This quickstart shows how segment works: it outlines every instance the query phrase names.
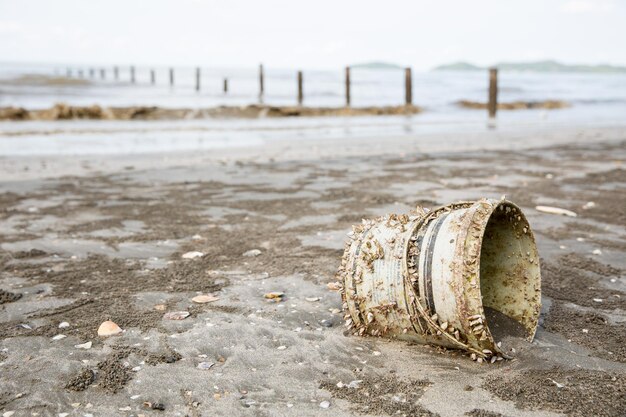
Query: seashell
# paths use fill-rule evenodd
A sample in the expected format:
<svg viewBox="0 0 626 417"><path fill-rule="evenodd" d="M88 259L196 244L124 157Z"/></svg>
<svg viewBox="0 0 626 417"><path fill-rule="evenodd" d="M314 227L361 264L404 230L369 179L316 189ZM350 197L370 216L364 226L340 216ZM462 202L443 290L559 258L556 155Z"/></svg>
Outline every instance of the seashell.
<svg viewBox="0 0 626 417"><path fill-rule="evenodd" d="M214 366L214 363L210 362L201 362L197 365L197 369L206 370L207 370Z"/></svg>
<svg viewBox="0 0 626 417"><path fill-rule="evenodd" d="M217 297L210 295L199 295L192 298L192 301L196 303L202 304L212 302L219 300L219 297Z"/></svg>
<svg viewBox="0 0 626 417"><path fill-rule="evenodd" d="M261 255L262 252L258 249L251 249L253 250L249 250L243 253L242 256L247 257L255 257Z"/></svg>
<svg viewBox="0 0 626 417"><path fill-rule="evenodd" d="M182 258L185 259L192 259L204 256L204 254L203 252L195 251L191 251L182 255Z"/></svg>
<svg viewBox="0 0 626 417"><path fill-rule="evenodd" d="M89 341L88 342L81 344L74 345L75 348L80 349L89 349L92 347L92 343L93 342Z"/></svg>
<svg viewBox="0 0 626 417"><path fill-rule="evenodd" d="M175 311L173 312L168 312L164 314L163 319L170 320L182 320L188 317L191 314L187 311Z"/></svg>
<svg viewBox="0 0 626 417"><path fill-rule="evenodd" d="M100 325L97 332L99 336L106 337L118 334L123 332L123 330L115 323L113 321L107 320Z"/></svg>

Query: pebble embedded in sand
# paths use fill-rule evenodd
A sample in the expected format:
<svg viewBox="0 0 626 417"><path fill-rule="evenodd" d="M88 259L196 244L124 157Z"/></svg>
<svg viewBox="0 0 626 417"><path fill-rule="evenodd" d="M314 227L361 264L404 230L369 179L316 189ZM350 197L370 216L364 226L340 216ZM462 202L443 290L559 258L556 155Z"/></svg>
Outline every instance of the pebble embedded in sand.
<svg viewBox="0 0 626 417"><path fill-rule="evenodd" d="M190 315L190 313L186 311L176 311L172 312L169 312L164 314L163 318L167 320L182 320L186 318Z"/></svg>
<svg viewBox="0 0 626 417"><path fill-rule="evenodd" d="M74 346L75 348L82 349L90 349L92 346L92 342L90 341L87 342L82 344L78 344Z"/></svg>
<svg viewBox="0 0 626 417"><path fill-rule="evenodd" d="M196 303L202 304L212 302L219 300L219 297L217 297L210 295L199 295L192 298L192 301Z"/></svg>
<svg viewBox="0 0 626 417"><path fill-rule="evenodd" d="M100 325L98 329L98 336L106 337L116 335L123 332L123 330L115 323L113 321L107 320Z"/></svg>
<svg viewBox="0 0 626 417"><path fill-rule="evenodd" d="M259 256L262 252L258 249L253 249L243 253L243 256L248 257L254 257Z"/></svg>
<svg viewBox="0 0 626 417"><path fill-rule="evenodd" d="M182 255L182 258L185 259L192 259L204 256L204 254L203 252L195 251L191 251Z"/></svg>

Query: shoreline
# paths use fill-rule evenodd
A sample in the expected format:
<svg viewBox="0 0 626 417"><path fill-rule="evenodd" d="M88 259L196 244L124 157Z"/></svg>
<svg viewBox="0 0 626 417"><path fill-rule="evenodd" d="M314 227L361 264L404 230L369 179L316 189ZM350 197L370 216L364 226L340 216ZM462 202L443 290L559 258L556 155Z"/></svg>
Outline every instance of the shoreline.
<svg viewBox="0 0 626 417"><path fill-rule="evenodd" d="M49 109L30 110L19 107L8 107L0 108L0 121L6 120L15 121L43 120L45 121L86 119L91 120L190 120L212 118L237 118L250 119L254 118L297 117L317 117L338 116L342 117L388 115L410 115L417 114L423 111L420 107L411 105L393 106L339 107L276 106L257 104L242 106L222 106L196 109L188 108L168 108L153 106L103 107L98 105L88 106L73 106L62 103L58 103Z"/></svg>

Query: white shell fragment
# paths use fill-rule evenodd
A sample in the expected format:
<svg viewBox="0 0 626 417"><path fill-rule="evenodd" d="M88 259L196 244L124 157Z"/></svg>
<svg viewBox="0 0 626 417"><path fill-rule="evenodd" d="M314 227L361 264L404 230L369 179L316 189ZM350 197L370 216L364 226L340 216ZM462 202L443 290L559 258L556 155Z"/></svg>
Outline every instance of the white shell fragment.
<svg viewBox="0 0 626 417"><path fill-rule="evenodd" d="M204 254L203 252L195 251L191 251L182 255L182 258L185 259L192 259L204 256Z"/></svg>
<svg viewBox="0 0 626 417"><path fill-rule="evenodd" d="M53 337L52 338L53 341L57 341L65 338L68 336L61 334L57 335L56 335Z"/></svg>
<svg viewBox="0 0 626 417"><path fill-rule="evenodd" d="M305 300L309 302L316 302L320 300L320 298L318 297L306 297Z"/></svg>
<svg viewBox="0 0 626 417"><path fill-rule="evenodd" d="M330 406L330 402L328 401L322 401L323 402L320 402L319 406L321 407L319 408L328 409Z"/></svg>
<svg viewBox="0 0 626 417"><path fill-rule="evenodd" d="M243 253L243 256L248 257L254 257L259 256L262 252L258 249L251 249L253 250L249 250Z"/></svg>
<svg viewBox="0 0 626 417"><path fill-rule="evenodd" d="M67 322L61 322L58 326L58 328L66 328L70 326L71 325Z"/></svg>
<svg viewBox="0 0 626 417"><path fill-rule="evenodd" d="M556 207L546 206L542 206L540 205L535 207L536 210L542 212L550 214L561 215L563 215L571 217L577 217L577 214L574 212L569 210Z"/></svg>
<svg viewBox="0 0 626 417"><path fill-rule="evenodd" d="M214 366L214 363L210 362L200 362L197 366L197 368L203 370L207 370Z"/></svg>
<svg viewBox="0 0 626 417"><path fill-rule="evenodd" d="M188 317L191 314L187 311L175 311L173 312L168 312L164 314L163 318L167 320L182 320Z"/></svg>
<svg viewBox="0 0 626 417"><path fill-rule="evenodd" d="M100 325L98 329L98 335L104 337L113 336L111 335L116 335L123 332L123 330L115 323L113 321L107 320Z"/></svg>
<svg viewBox="0 0 626 417"><path fill-rule="evenodd" d="M82 344L78 344L74 346L75 348L80 349L90 349L92 346L92 342L90 341L87 342Z"/></svg>
<svg viewBox="0 0 626 417"><path fill-rule="evenodd" d="M212 302L219 300L219 297L214 296L210 295L199 295L192 298L192 301L196 303L201 304Z"/></svg>

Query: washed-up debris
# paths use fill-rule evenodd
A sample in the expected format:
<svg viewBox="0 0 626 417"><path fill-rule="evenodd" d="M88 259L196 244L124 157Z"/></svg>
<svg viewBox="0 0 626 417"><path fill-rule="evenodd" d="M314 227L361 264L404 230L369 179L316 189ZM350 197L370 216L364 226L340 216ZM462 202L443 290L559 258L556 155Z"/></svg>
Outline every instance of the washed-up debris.
<svg viewBox="0 0 626 417"><path fill-rule="evenodd" d="M320 300L320 298L318 297L306 297L305 300L309 302L316 302Z"/></svg>
<svg viewBox="0 0 626 417"><path fill-rule="evenodd" d="M538 211L550 214L561 215L563 215L571 217L577 217L577 214L574 212L566 209L555 207L538 205L534 208Z"/></svg>
<svg viewBox="0 0 626 417"><path fill-rule="evenodd" d="M153 308L158 311L165 311L167 307L165 304L157 304L156 306L155 304Z"/></svg>
<svg viewBox="0 0 626 417"><path fill-rule="evenodd" d="M188 317L191 314L187 311L175 311L173 312L168 312L164 314L163 319L168 320L182 320Z"/></svg>
<svg viewBox="0 0 626 417"><path fill-rule="evenodd" d="M117 324L112 321L108 320L107 320L100 325L97 332L99 337L100 336L105 337L116 335L122 333L123 331Z"/></svg>
<svg viewBox="0 0 626 417"><path fill-rule="evenodd" d="M331 405L329 401L322 401L321 403L320 401L319 407L323 409L328 409L330 406Z"/></svg>
<svg viewBox="0 0 626 417"><path fill-rule="evenodd" d="M89 349L92 347L92 343L93 342L89 341L88 342L81 344L74 345L75 348L82 349Z"/></svg>
<svg viewBox="0 0 626 417"><path fill-rule="evenodd" d="M251 249L253 250L249 250L243 253L243 256L248 257L255 257L261 255L261 250L257 249Z"/></svg>
<svg viewBox="0 0 626 417"><path fill-rule="evenodd" d="M184 253L182 256L183 259L192 259L205 256L203 252L195 251L189 251L191 252Z"/></svg>
<svg viewBox="0 0 626 417"><path fill-rule="evenodd" d="M340 291L343 287L340 282L331 282L327 284L327 288L330 290L335 291Z"/></svg>
<svg viewBox="0 0 626 417"><path fill-rule="evenodd" d="M211 295L199 295L192 298L192 301L196 303L202 304L212 302L219 300L219 297L218 297Z"/></svg>
<svg viewBox="0 0 626 417"><path fill-rule="evenodd" d="M482 199L477 201L455 203L429 211L419 208L407 214L389 214L352 227L337 276L343 283L342 295L345 326L352 335L397 338L466 350L475 362L498 361L509 352L496 344L505 336L533 338L538 324L541 289L539 254L528 222L519 207L503 199ZM491 334L496 329L506 329L504 334ZM487 308L483 303L483 299L492 300Z"/></svg>
<svg viewBox="0 0 626 417"><path fill-rule="evenodd" d="M67 336L63 334L59 334L52 337L53 342L54 341L56 341L66 338Z"/></svg>
<svg viewBox="0 0 626 417"><path fill-rule="evenodd" d="M67 322L61 322L58 326L58 328L66 328L70 326L71 325Z"/></svg>
<svg viewBox="0 0 626 417"><path fill-rule="evenodd" d="M203 370L207 370L211 368L216 364L212 362L200 362L197 366L197 368Z"/></svg>
<svg viewBox="0 0 626 417"><path fill-rule="evenodd" d="M23 323L19 325L21 327L28 330L32 330L32 327L30 325Z"/></svg>
<svg viewBox="0 0 626 417"><path fill-rule="evenodd" d="M153 410L157 410L164 411L165 409L165 405L161 403L155 402L147 402L147 401L143 403L144 408L145 407Z"/></svg>
<svg viewBox="0 0 626 417"><path fill-rule="evenodd" d="M282 292L269 292L264 295L264 296L266 299L271 300L277 302L283 301L285 296L286 295Z"/></svg>

